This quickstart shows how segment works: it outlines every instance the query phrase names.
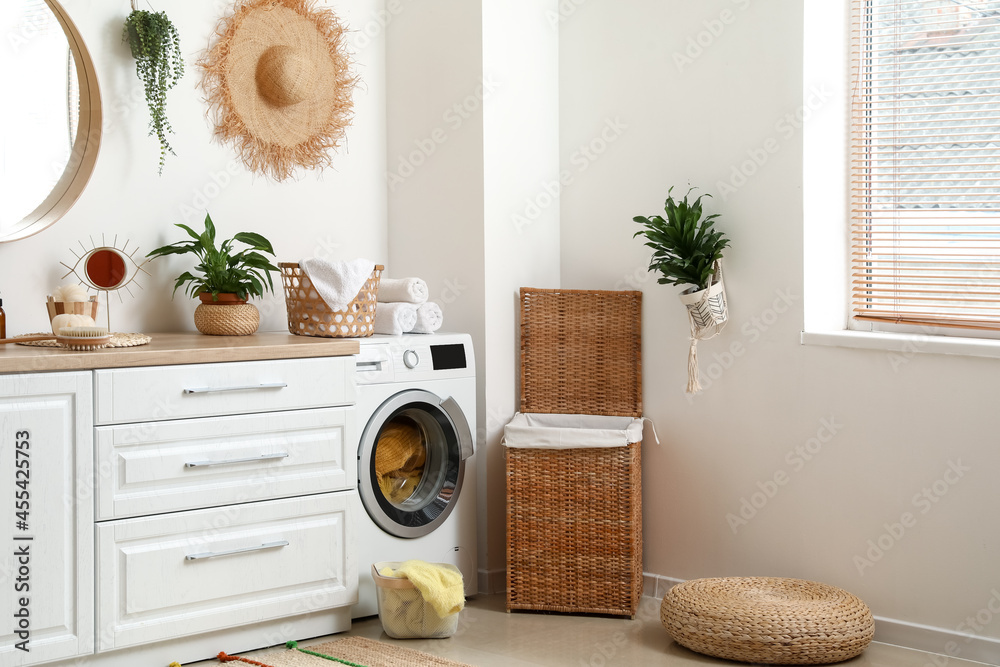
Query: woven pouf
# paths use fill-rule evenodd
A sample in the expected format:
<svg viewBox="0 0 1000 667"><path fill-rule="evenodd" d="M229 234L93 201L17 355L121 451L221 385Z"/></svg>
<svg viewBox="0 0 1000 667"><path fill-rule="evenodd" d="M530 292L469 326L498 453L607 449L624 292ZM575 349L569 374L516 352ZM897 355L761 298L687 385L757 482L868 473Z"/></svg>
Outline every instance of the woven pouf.
<svg viewBox="0 0 1000 667"><path fill-rule="evenodd" d="M197 306L194 315L194 320L197 330L203 334L228 336L249 335L253 334L259 326L260 318L258 309L252 304L242 303L223 305L208 304L202 303Z"/></svg>
<svg viewBox="0 0 1000 667"><path fill-rule="evenodd" d="M874 633L874 619L867 605L857 597L841 589L821 583L788 578L750 578L733 577L691 580L674 586L663 598L660 613L661 621L668 633L678 644L705 655L752 663L783 664L827 664L850 659L862 653L872 640Z"/></svg>

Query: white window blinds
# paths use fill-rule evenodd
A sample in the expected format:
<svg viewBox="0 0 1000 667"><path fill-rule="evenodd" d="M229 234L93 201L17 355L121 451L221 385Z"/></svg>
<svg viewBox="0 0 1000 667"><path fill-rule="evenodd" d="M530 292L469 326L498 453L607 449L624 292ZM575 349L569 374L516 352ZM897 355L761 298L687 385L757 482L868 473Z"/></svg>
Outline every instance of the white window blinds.
<svg viewBox="0 0 1000 667"><path fill-rule="evenodd" d="M851 185L852 287L852 316L857 320L1000 330L1000 0L853 0Z"/></svg>

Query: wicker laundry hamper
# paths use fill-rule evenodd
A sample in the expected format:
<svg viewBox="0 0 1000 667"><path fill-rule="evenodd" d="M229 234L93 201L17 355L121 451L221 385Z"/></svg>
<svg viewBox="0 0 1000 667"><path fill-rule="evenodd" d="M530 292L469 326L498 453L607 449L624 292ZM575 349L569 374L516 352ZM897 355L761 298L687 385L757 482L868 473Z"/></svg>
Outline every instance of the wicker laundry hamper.
<svg viewBox="0 0 1000 667"><path fill-rule="evenodd" d="M635 616L642 590L641 442L626 446L579 449L520 449L505 447L507 498L507 610L527 610ZM616 291L520 289L521 312L520 412L628 416L641 418L641 291Z"/></svg>

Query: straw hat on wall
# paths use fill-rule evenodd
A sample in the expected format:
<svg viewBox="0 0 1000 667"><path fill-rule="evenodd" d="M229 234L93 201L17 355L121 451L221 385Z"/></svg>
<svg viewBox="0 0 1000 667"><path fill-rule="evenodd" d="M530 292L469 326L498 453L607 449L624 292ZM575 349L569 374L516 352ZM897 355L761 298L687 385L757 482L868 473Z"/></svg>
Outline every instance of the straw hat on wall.
<svg viewBox="0 0 1000 667"><path fill-rule="evenodd" d="M345 29L331 9L316 9L312 0L239 0L230 15L223 18L216 30L216 40L198 64L205 70L202 85L216 121L215 135L234 146L249 169L280 181L291 177L296 168L319 169L331 165L333 153L341 144L353 116L352 92L358 80L351 71L351 60L346 48Z"/></svg>

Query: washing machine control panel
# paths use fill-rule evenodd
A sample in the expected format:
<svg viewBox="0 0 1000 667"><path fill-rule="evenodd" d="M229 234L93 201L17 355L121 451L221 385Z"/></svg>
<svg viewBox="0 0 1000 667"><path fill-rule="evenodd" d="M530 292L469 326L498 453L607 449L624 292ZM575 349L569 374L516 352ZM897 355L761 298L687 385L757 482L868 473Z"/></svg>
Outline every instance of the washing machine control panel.
<svg viewBox="0 0 1000 667"><path fill-rule="evenodd" d="M393 382L439 379L475 376L474 359L470 342L466 336L439 336L427 335L363 340L356 361L355 379L358 384L379 384Z"/></svg>

